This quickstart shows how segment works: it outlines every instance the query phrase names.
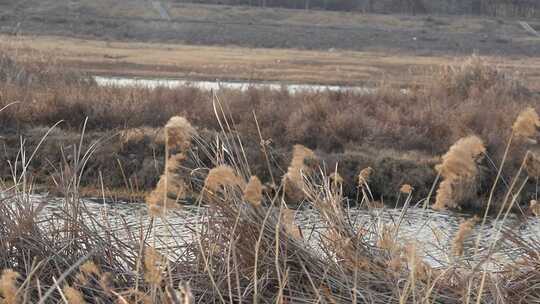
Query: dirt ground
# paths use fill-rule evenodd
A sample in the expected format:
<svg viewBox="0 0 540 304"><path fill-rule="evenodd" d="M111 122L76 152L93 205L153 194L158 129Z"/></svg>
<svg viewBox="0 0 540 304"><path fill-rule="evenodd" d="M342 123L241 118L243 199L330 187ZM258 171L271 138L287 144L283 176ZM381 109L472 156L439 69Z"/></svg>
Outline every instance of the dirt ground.
<svg viewBox="0 0 540 304"><path fill-rule="evenodd" d="M323 51L288 49L259 49L235 47L178 45L135 42L112 42L55 36L0 36L0 48L17 53L18 57L29 61L53 58L67 68L99 75L182 78L200 80L271 81L286 83L304 83L362 85L374 85L383 82L393 86L408 86L427 83L433 75L432 69L437 66L459 64L463 61L463 57L406 55L387 52L366 52L341 50ZM487 61L504 70L518 71L522 79L529 83L531 88L540 90L540 57L512 57L486 56Z"/></svg>
<svg viewBox="0 0 540 304"><path fill-rule="evenodd" d="M181 78L199 80L268 81L287 83L302 83L366 85L383 82L399 86L421 84L430 79L430 70L435 66L462 62L464 57L477 53L502 69L517 70L532 88L540 87L540 58L540 38L528 33L518 24L519 20L468 16L412 16L293 10L272 8L264 9L236 6L183 4L172 1L161 1L170 19L164 19L149 1L80 0L67 2L27 0L23 1L0 1L0 47L11 49L30 60L41 60L45 57L60 61L66 68L102 75ZM540 20L527 20L533 28L540 29Z"/></svg>
<svg viewBox="0 0 540 304"><path fill-rule="evenodd" d="M161 1L171 19L163 19L150 1L104 0L93 1L83 0L64 2L49 0L29 0L25 1L0 1L0 31L4 33L51 35L86 38L110 41L130 41L200 45L240 46L251 48L286 48L320 50L338 49L397 54L428 55L469 55L474 52L484 55L509 56L535 56L540 53L540 38L532 36L522 29L517 20L497 18L460 16L411 16L292 10L272 8L264 9L244 7L183 4L172 1ZM536 20L527 20L533 28L540 29L540 22Z"/></svg>

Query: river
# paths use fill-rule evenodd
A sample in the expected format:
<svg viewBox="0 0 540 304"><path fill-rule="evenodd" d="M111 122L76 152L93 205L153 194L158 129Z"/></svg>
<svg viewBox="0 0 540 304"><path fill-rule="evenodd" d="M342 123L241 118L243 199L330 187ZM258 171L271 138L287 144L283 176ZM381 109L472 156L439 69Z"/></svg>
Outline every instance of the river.
<svg viewBox="0 0 540 304"><path fill-rule="evenodd" d="M354 86L322 85L312 84L283 84L275 82L253 82L215 81L204 81L177 79L167 79L163 78L159 79L141 78L115 77L93 76L94 79L98 85L103 86L126 87L139 87L153 89L160 87L168 88L187 87L192 87L208 91L213 90L228 89L245 91L251 88L277 90L286 90L290 93L295 93L309 91L350 91L361 94L373 94L377 89L368 87ZM406 92L404 89L402 92Z"/></svg>
<svg viewBox="0 0 540 304"><path fill-rule="evenodd" d="M449 254L453 237L459 228L459 224L471 216L452 212L437 212L430 209L416 208L409 208L405 210L384 208L368 210L356 208L352 208L347 211L348 216L355 226L367 228L374 225L380 228L384 225L399 223L400 215L403 215L397 239L404 244L416 242L425 254L424 258L433 266L443 265L449 262L451 258ZM152 224L155 230L153 240L158 248L170 248L194 240L196 230L202 225L201 216L208 209L201 207L187 206L179 210L172 212L162 219L158 218ZM84 206L95 220L105 223L114 230L119 231L123 230L138 231L147 229L150 224L150 218L145 204L127 203L104 203L99 199L86 199L82 201ZM525 239L536 239L540 231L540 222L538 218L532 217L523 222L514 215L510 215L505 221L489 218L484 227L479 224L474 227L471 236L465 240L465 262L477 259L480 255L474 256L476 239L480 234L480 254L484 253L494 240L499 238L498 227L510 227L521 237ZM315 246L326 228L317 211L309 208L305 208L296 211L295 221L302 229L306 242ZM44 206L42 216L46 217L63 212L63 200L44 196L36 196L32 199L36 204L41 202ZM512 246L503 246L496 255L502 261L519 256Z"/></svg>

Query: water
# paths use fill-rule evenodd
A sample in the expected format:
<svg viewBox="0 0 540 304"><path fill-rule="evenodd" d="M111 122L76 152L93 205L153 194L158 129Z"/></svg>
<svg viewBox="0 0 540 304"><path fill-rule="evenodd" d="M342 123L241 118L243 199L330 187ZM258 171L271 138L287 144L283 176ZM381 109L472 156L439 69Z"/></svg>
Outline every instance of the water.
<svg viewBox="0 0 540 304"><path fill-rule="evenodd" d="M309 84L289 84L285 85L280 83L272 82L244 82L222 81L201 81L177 79L150 79L138 78L112 77L94 76L94 79L98 85L103 86L126 87L139 87L153 89L160 87L168 88L187 87L192 87L208 91L212 90L229 89L245 91L251 88L277 90L286 90L290 93L296 93L310 91L350 91L361 94L372 94L377 91L375 88L352 86L321 85ZM406 94L406 89L401 91Z"/></svg>
<svg viewBox="0 0 540 304"><path fill-rule="evenodd" d="M424 259L434 266L443 265L453 259L450 255L452 240L462 221L471 216L449 212L436 212L429 209L415 208L409 208L402 218L397 239L403 244L416 243L424 254ZM145 204L101 203L99 199L93 200L82 200L84 206L96 221L121 234L134 238L142 232L147 230L150 224L150 218ZM156 247L163 249L167 248L174 252L174 248L179 248L195 240L195 233L201 226L201 215L205 213L207 208L188 207L172 212L163 219L158 219L153 223L154 231L151 237ZM531 218L526 221L522 221L512 215L505 222L489 219L483 228L479 225L475 226L470 237L465 240L465 254L464 262L470 262L480 259L481 255L489 248L493 240L500 237L496 232L501 226L510 227L521 237L525 239L536 239L540 231L540 221L536 218ZM350 221L357 227L369 228L375 226L380 228L384 225L398 224L402 210L398 209L377 209L367 210L354 208L347 212ZM301 227L307 243L317 247L322 236L325 232L326 226L316 211L311 209L304 209L296 212L296 223ZM49 217L53 214L63 212L63 200L42 196L33 196L33 203L44 205L41 216L45 218ZM503 262L518 256L511 245L498 250L495 258ZM481 233L481 239L478 256L474 256L476 237Z"/></svg>

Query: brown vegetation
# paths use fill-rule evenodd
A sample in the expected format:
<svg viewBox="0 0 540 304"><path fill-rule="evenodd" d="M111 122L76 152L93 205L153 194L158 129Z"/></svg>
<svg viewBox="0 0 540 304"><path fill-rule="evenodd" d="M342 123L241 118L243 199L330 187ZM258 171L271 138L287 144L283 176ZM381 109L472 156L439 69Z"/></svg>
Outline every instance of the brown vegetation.
<svg viewBox="0 0 540 304"><path fill-rule="evenodd" d="M468 89L469 83L486 81L483 85L488 86L517 70L534 90L540 90L540 78L537 72L540 66L540 62L536 56L507 56L502 59L498 54L481 58L486 65L463 64L470 52L455 59L445 54L417 53L411 51L395 52L393 48L348 50L346 48L333 51L283 48L256 48L175 44L169 43L113 42L53 36L0 36L0 48L8 50L25 61L31 63L54 59L66 69L91 73L96 75L129 76L152 78L178 78L192 80L261 82L294 83L336 84L355 86L376 86L383 82L387 85L405 87L433 83L433 67L446 66L448 70L441 69L440 77L445 86L458 90ZM452 31L454 27L466 31L483 26L481 21L477 26L472 20L458 21L451 19L443 22L451 22L445 31ZM406 22L382 16L369 16L357 22L380 23L389 26ZM413 24L404 23L402 27L417 27L420 32L423 27L413 22ZM444 79L444 77L458 74L457 79ZM370 37L370 44L374 43ZM505 28L503 32L510 31Z"/></svg>
<svg viewBox="0 0 540 304"><path fill-rule="evenodd" d="M65 151L62 162L53 165L63 168L58 178L66 181L60 211L43 214L43 207L32 202L26 189L33 189L34 170L24 170L33 157L13 163L12 177L14 185L0 188L7 196L0 206L0 265L5 269L0 280L0 290L3 303L137 303L279 303L302 302L357 303L527 303L539 301L538 239L524 240L512 233L510 227L499 230L497 224L485 234L496 236L496 244L467 263L449 256L437 266L429 263L420 240L399 239L399 224L378 225L382 219L374 215L352 224L346 207L358 200L375 203L367 194L354 200L343 195L340 187L332 186L342 165L326 167L326 161L307 148L296 145L289 172L299 184L303 203L312 207L319 217L323 228L315 236L295 223L293 210L286 208L292 203L283 193L285 180L273 190L261 194L260 182L255 188L257 204L252 203L245 186L253 171L245 154L247 146L242 137L250 138L249 132L238 132L234 112L216 111L219 124L207 141L202 128L194 132L187 120L175 117L165 126L165 150L185 155L184 165L190 170L189 179L201 208L196 222L189 226L190 236L168 234L167 246L157 247L155 218L148 214L142 215L136 228L124 224L112 229L107 215L91 213L80 199L78 188L83 172L95 170L86 166L99 142L86 143L82 134L79 145ZM470 137L454 147L445 158L445 177L452 176L455 155L473 158L485 149L478 139ZM453 246L452 254L457 257L463 254L463 244L472 228L472 220L462 225L446 246ZM381 169L375 165L373 169L355 170L365 194ZM222 109L228 105L213 99L213 108ZM464 164L469 175L476 172L467 159ZM22 155L28 155L24 140L18 144ZM173 233L176 228L165 220L162 225ZM266 172L276 167L275 161L269 161ZM186 216L167 209L170 216ZM514 193L513 189L502 188L501 192ZM521 259L517 263L513 257L517 253ZM496 269L489 269L484 265L496 265ZM410 206L405 204L403 215ZM512 122L505 127L510 131Z"/></svg>
<svg viewBox="0 0 540 304"><path fill-rule="evenodd" d="M292 94L284 90L252 89L245 92L222 90L217 93L225 112L230 116L233 130L245 139L243 150L252 170L264 184L275 182L274 177L282 175L289 162L290 148L297 143L316 151L318 157L332 168L339 162L338 172L343 179L343 194L353 197L357 194L358 173L362 168L375 167L370 180L370 190L375 198L393 199L398 196L400 186L407 182L416 189L413 199L426 197L435 178L434 166L442 154L459 138L474 134L483 140L491 158L479 164L480 178L473 193L481 197L486 194L497 171L496 164L502 159L505 143L515 119L521 110L536 103L537 99L519 79L492 68L480 58L474 57L459 68L445 68L427 87L418 87L405 94L392 88L381 85L374 94L360 94L352 92L304 92ZM79 131L85 118L86 141L105 141L109 143L94 151L95 157L90 160L81 186L101 188L101 178L109 189L126 188L139 193L152 188L165 165L164 137L159 130L173 116L182 115L199 127L201 137L211 141L220 126L216 119L211 94L194 88L158 89L99 87L79 75L62 75L60 65L45 62L29 65L6 57L3 62L10 67L1 85L0 106L16 102L0 113L0 121L5 148L2 157L4 161L12 161L18 151L19 135L25 135L27 146L36 146L46 131L43 127L61 122L49 135L50 140L43 144L36 164L28 168L40 173L36 178L43 184L51 184L50 173L54 173L53 185L61 189L64 185L60 177L65 168L56 168L48 164L63 161L57 151L58 146L68 147L79 142ZM520 165L524 154L516 153L505 164L504 178ZM464 206L479 208L484 204L473 195ZM268 170L267 161L260 150L267 150L275 166ZM2 175L6 179L11 173L9 167L3 167ZM30 75L16 81L14 75ZM50 74L54 82L45 81Z"/></svg>

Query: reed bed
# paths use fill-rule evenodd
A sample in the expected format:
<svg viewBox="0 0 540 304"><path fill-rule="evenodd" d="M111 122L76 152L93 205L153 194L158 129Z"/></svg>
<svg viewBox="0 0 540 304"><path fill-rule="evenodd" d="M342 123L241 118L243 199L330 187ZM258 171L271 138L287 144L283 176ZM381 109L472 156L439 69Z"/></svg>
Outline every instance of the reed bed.
<svg viewBox="0 0 540 304"><path fill-rule="evenodd" d="M369 97L347 93L315 92L298 94L253 90L246 93L226 92L209 96L192 88L172 90L101 88L87 81L65 81L57 87L47 81L29 81L30 77L12 77L31 73L32 68L8 61L0 98L4 105L0 117L4 130L17 130L17 139L6 143L5 174L0 187L0 303L465 303L532 303L540 301L539 238L523 238L516 231L516 222L507 221L516 212L519 224L538 211L538 142L540 127L534 96L515 79L483 65L476 57L459 69L440 71L447 81L405 95L389 88ZM148 160L134 158L143 153L151 155L148 172L155 178L147 183L154 189L146 197L148 212L141 213L136 229L125 219L113 226L107 209L105 193L110 181L105 160L114 160L127 189L136 190L129 168ZM411 208L448 212L456 210L474 210L479 218L468 218L454 231L444 231L452 237L438 245L445 255L434 264L421 239L401 237L400 230ZM347 147L371 144L379 148L390 142L392 147L430 151L429 184L418 183L417 173L406 171L410 162L392 162L386 157L377 162L359 162L360 152ZM104 212L92 214L80 193L86 179L96 180ZM46 212L47 202L35 198L46 180L63 203L57 212ZM301 227L295 219L297 210L310 210L318 215L321 228L314 231ZM198 207L196 220L178 228L167 220L171 217L180 217L187 203ZM398 218L386 222L376 210L384 210L386 204L400 209ZM359 220L350 218L352 207L372 211L371 216ZM121 150L130 155L130 166L123 166ZM396 194L391 202L381 189ZM179 228L190 230L189 236L178 234ZM493 219L502 224L489 227L487 221ZM164 237L157 232L157 226L168 231ZM66 141L67 132L79 134Z"/></svg>
<svg viewBox="0 0 540 304"><path fill-rule="evenodd" d="M97 215L89 212L77 191L86 166L102 142L86 140L84 123L79 143L65 150L59 180L63 181L63 206L60 212L42 215L46 203L32 200L33 186L32 172L26 170L53 129L47 130L38 146L31 150L22 140L17 158L12 163L12 186L3 185L0 209L0 294L2 303L327 303L526 303L540 301L538 266L539 240L519 238L510 225L495 226L478 234L478 244L464 252L464 244L475 224L484 226L489 213L489 200L480 217L467 220L455 231L446 232L454 236L443 246L451 249L436 266L429 262L421 240L399 238L400 225L410 208L426 208L437 202L428 197L419 203L411 201L412 186L405 184L398 191L407 196L399 220L381 223L376 216L356 222L350 219L350 205L371 209L382 208L373 199L370 183L377 168L366 168L356 173L359 195L354 201L344 195L339 165L331 167L313 151L303 146L294 146L292 160L282 179L260 179L253 175L243 148L246 144L221 101L215 97L213 106L216 119L221 128L212 141L206 140L201 129L193 126L183 117L172 117L164 128L166 165L155 193L147 200L148 210L137 229L128 226L112 229L107 214ZM476 176L479 157L490 158L479 137L466 137L452 146L437 169L443 180L458 181ZM178 212L189 199L200 207L197 222L186 224L193 234L162 245L156 237L156 222L162 222L173 237L177 228L167 223L167 216L182 216ZM530 177L525 173L525 160L506 186L502 186L506 195L497 217L504 222L522 195L523 185ZM324 227L315 239L295 222L295 211L290 206L310 209L317 213ZM518 115L512 134L524 129L529 138L537 135L539 126L531 108ZM506 151L524 143L509 138ZM459 204L451 192L449 208ZM503 161L497 164L500 179L505 165ZM270 168L273 160L266 154Z"/></svg>
<svg viewBox="0 0 540 304"><path fill-rule="evenodd" d="M377 168L371 176L370 189L375 200L393 203L398 198L401 185L408 183L415 188L411 198L417 201L428 196L437 173L433 168L452 143L473 134L481 138L490 156L478 165L474 183L468 183L461 206L465 209L480 209L483 204L476 204L481 199L487 199L498 170L496 164L502 161L511 131L508 127L521 110L532 104L538 112L537 96L518 75L505 73L475 55L460 65L433 69L427 77L434 80L423 87L412 85L406 94L381 82L375 93L366 95L353 92L304 92L292 94L286 91L276 91L253 88L247 91L222 90L217 93L230 117L230 123L245 141L244 150L252 172L262 180L273 179L274 183L289 168L292 146L299 144L313 151L332 168L339 161L344 195L352 199L360 194L356 179L359 170L369 167ZM62 121L50 136L66 146L77 144L82 121L86 121L86 137L95 140L108 138L110 143L97 150L88 165L93 169L84 173L81 191L100 196L102 179L107 193L117 193L130 200L139 200L151 191L165 171L166 152L162 145L166 138L161 130L171 117L181 115L202 131L201 136L211 142L221 127L215 116L212 94L195 88L159 89L99 87L85 75L63 72L63 67L48 57L43 62L29 64L22 58L1 51L3 58L0 80L0 107L18 101L0 113L1 136L6 148L0 157L5 162L17 154L20 135L24 136L29 144L36 145L47 127ZM40 184L50 184L50 174L58 175L59 168L51 169L48 164L62 162L57 144L45 142L34 164L29 166ZM507 155L501 181L508 184L509 175L519 168L524 157L535 139L516 136L512 141L523 141L525 145L513 145ZM534 172L535 157L529 153L527 170ZM7 167L0 167L0 176L9 180L11 173ZM537 187L531 179L525 186L528 194ZM494 196L504 196L504 188L497 187ZM268 159L260 152L261 148L267 151ZM133 199L128 193L138 193ZM270 170L267 161L272 160Z"/></svg>

